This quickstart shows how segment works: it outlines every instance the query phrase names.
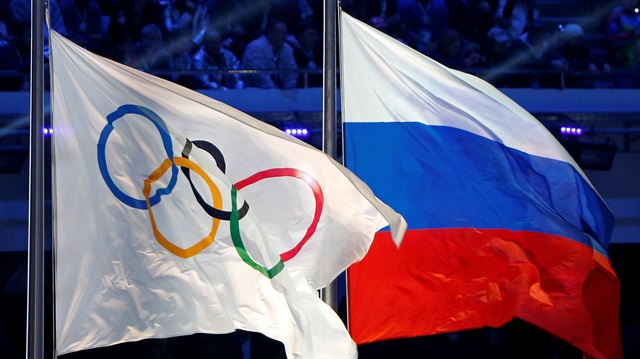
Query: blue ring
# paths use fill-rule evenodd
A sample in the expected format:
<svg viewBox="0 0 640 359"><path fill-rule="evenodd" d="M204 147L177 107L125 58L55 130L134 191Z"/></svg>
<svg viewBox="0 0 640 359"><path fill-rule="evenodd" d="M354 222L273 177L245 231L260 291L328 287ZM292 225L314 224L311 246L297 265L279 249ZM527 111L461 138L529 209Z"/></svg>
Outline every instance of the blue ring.
<svg viewBox="0 0 640 359"><path fill-rule="evenodd" d="M98 163L101 174L105 182L114 195L122 202L131 207L139 209L147 209L147 202L143 199L137 199L130 196L121 191L116 185L111 178L107 167L106 158L106 144L109 136L114 129L113 124L115 121L127 114L138 114L150 120L157 128L162 140L167 156L172 161L172 173L171 178L166 188L158 189L154 195L148 199L151 206L159 203L162 195L171 193L177 181L178 172L178 168L173 161L173 156L172 141L165 123L156 113L147 108L130 104L121 106L105 118L109 121L101 133L97 146L98 148Z"/></svg>

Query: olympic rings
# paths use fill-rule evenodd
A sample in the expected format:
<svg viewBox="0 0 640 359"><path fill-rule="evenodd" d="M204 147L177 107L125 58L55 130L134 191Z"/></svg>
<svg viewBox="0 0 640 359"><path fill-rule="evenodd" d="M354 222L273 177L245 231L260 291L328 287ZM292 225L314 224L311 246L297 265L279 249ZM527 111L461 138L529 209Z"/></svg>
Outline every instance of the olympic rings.
<svg viewBox="0 0 640 359"><path fill-rule="evenodd" d="M219 189L203 169L189 158L194 145L210 154L223 175L227 169L223 153L212 143L205 141L191 141L187 138L181 157L174 157L170 133L164 121L153 110L140 106L128 104L121 106L107 117L107 123L101 133L97 144L98 152L98 165L102 176L107 186L120 201L133 208L148 210L154 236L160 245L176 256L183 258L189 258L199 253L213 243L221 220L229 220L232 241L240 258L248 265L268 278L272 278L282 271L285 262L295 257L316 231L322 212L324 200L322 190L318 182L309 174L295 168L275 168L258 172L231 186L231 211L224 211L217 206L222 206L222 196ZM271 268L261 265L251 258L244 244L240 229L240 221L249 212L249 206L246 200L238 210L237 191L264 179L277 177L293 177L302 180L309 185L314 196L315 204L313 219L304 236L295 246L280 255L280 260ZM109 173L106 160L106 143L114 128L113 123L127 114L136 114L150 120L159 132L167 157L157 169L152 172L144 182L142 193L145 199L138 199L124 193L115 183ZM158 229L152 207L160 202L162 196L170 194L177 183L178 167L182 167L182 172L189 182L192 191L198 203L212 219L211 229L209 234L191 247L183 248L169 241ZM194 171L205 181L211 193L212 206L204 200L192 181L190 171ZM171 167L171 177L167 186L156 190L155 194L151 196L151 185L156 182L167 172Z"/></svg>

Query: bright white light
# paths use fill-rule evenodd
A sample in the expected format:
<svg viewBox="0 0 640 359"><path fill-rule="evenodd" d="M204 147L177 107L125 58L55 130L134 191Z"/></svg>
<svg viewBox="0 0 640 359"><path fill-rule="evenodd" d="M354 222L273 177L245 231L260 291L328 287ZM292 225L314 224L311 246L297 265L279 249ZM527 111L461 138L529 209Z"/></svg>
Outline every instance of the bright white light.
<svg viewBox="0 0 640 359"><path fill-rule="evenodd" d="M289 127L291 128L286 128L285 127L284 132L295 137L303 139L309 137L310 131L309 129L302 127Z"/></svg>
<svg viewBox="0 0 640 359"><path fill-rule="evenodd" d="M568 135L572 135L579 136L583 134L583 130L581 128L575 127L568 127L564 126L560 128L560 132L563 134Z"/></svg>

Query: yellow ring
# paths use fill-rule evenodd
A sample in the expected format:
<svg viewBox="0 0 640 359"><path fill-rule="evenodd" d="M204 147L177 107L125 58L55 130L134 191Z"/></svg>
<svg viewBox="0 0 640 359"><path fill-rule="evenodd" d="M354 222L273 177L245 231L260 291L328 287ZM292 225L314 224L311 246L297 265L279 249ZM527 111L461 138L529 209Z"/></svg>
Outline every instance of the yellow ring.
<svg viewBox="0 0 640 359"><path fill-rule="evenodd" d="M188 258L197 254L213 243L220 221L219 219L212 217L212 228L210 233L204 238L197 243L190 247L185 249L174 244L165 238L158 229L155 220L150 201L151 184L159 180L173 164L170 159L166 158L163 162L160 167L151 173L151 174L144 182L143 192L149 213L154 235L159 244L177 256L184 258ZM188 168L198 174L206 183L209 187L212 195L213 207L217 204L222 205L222 198L219 189L206 173L195 163L186 158L180 157L174 157L173 162L178 166Z"/></svg>

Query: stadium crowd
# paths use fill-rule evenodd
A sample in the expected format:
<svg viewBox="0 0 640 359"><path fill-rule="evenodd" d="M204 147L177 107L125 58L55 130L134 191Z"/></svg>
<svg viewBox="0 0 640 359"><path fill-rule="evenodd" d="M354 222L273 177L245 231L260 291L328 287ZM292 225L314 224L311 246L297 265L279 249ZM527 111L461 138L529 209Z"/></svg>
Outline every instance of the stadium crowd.
<svg viewBox="0 0 640 359"><path fill-rule="evenodd" d="M195 89L288 88L321 86L323 5L319 0L49 0L51 28L92 52ZM627 76L640 68L640 17L637 0L618 0L601 31L606 40L606 56L595 57L581 23L552 24L542 21L534 0L342 0L341 5L346 12L449 67L480 75L497 86L512 87L588 87L583 73L607 73L625 70L616 80L621 86L640 87L640 76ZM28 73L30 50L30 0L0 0L0 72L6 80L13 74L22 74L23 83L15 85L3 80L2 89L25 88L24 79Z"/></svg>

